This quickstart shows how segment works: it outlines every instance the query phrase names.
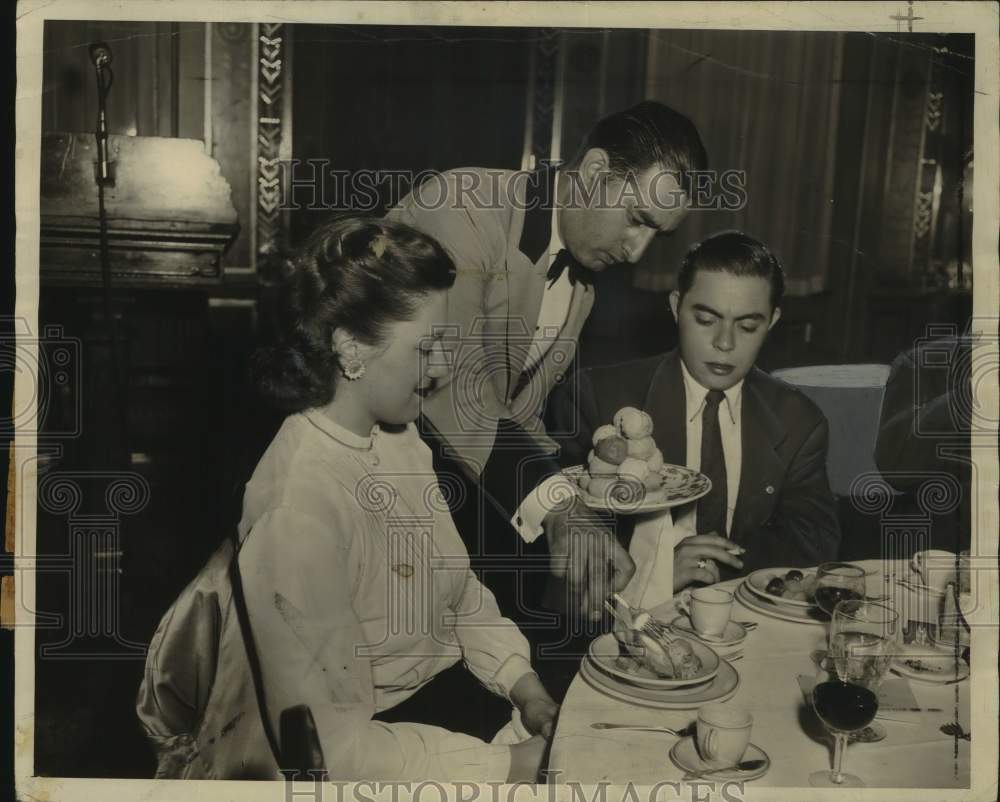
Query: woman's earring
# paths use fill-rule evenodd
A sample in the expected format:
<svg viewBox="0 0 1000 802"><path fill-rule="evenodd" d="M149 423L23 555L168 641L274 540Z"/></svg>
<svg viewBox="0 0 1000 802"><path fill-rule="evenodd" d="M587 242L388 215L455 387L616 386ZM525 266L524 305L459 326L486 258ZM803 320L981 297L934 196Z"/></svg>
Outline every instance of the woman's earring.
<svg viewBox="0 0 1000 802"><path fill-rule="evenodd" d="M342 363L341 367L343 374L348 380L353 381L362 377L365 373L366 367L363 361L359 358L355 356L348 359Z"/></svg>

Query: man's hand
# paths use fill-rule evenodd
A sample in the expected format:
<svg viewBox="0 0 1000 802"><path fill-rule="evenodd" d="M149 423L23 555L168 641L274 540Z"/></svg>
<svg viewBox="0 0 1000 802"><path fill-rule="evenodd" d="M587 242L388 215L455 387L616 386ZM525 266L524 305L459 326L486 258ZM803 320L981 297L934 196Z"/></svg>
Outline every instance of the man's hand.
<svg viewBox="0 0 1000 802"><path fill-rule="evenodd" d="M575 498L567 508L548 513L543 523L549 546L552 574L566 578L571 598L582 616L588 616L595 621L601 620L604 600L613 593L624 589L636 569L631 558L602 520L579 499Z"/></svg>
<svg viewBox="0 0 1000 802"><path fill-rule="evenodd" d="M522 724L533 735L541 735L547 739L552 738L559 707L548 693L535 673L530 672L523 675L514 685L510 692L510 699L520 712Z"/></svg>
<svg viewBox="0 0 1000 802"><path fill-rule="evenodd" d="M690 536L680 541L674 548L673 587L675 593L695 582L713 584L721 580L717 563L722 562L738 570L743 569L743 563L733 552L744 553L745 549L736 546L733 542L714 533Z"/></svg>

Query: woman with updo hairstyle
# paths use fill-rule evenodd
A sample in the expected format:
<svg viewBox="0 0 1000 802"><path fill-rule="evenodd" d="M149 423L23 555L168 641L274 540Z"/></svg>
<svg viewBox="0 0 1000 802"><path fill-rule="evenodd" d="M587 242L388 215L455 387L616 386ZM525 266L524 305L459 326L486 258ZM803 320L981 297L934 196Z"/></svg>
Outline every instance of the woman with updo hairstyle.
<svg viewBox="0 0 1000 802"><path fill-rule="evenodd" d="M557 709L530 666L528 643L474 574L433 468L431 454L414 425L422 398L449 370L441 338L456 265L435 240L402 223L348 217L320 227L285 266L273 342L254 356L255 372L263 393L288 414L245 487L237 560L232 538L227 540L164 616L151 644L137 706L141 721L158 754L158 777L241 779L278 777L287 744L278 743L282 711L309 708L324 769L332 780L535 781ZM497 709L504 713L472 734L450 724L460 712Z"/></svg>

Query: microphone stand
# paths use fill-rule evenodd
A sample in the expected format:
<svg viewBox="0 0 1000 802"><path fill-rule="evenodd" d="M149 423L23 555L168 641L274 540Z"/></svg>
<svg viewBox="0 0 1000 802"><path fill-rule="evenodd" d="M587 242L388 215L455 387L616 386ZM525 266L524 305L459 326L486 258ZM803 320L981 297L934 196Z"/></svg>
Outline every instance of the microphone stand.
<svg viewBox="0 0 1000 802"><path fill-rule="evenodd" d="M113 73L110 66L112 55L109 46L103 42L90 45L90 56L95 68L98 93L98 108L96 132L97 160L95 177L98 192L99 243L102 282L103 308L110 347L115 401L117 405L121 440L114 449L115 460L127 465L127 407L123 379L118 322L112 307L110 253L107 213L105 199L105 187L114 185L113 169L108 154L107 99L113 83Z"/></svg>

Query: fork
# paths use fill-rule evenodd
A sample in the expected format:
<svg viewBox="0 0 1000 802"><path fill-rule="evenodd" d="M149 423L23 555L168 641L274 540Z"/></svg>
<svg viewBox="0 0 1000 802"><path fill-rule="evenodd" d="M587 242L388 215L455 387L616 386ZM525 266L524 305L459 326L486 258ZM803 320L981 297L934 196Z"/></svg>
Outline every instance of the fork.
<svg viewBox="0 0 1000 802"><path fill-rule="evenodd" d="M604 730L615 730L622 729L636 731L643 731L663 733L681 737L682 731L667 727L654 725L626 724L620 724L605 722L595 722L590 725L593 729Z"/></svg>
<svg viewBox="0 0 1000 802"><path fill-rule="evenodd" d="M945 734L961 740L971 741L971 733L965 732L963 728L956 722L952 722L941 726L940 731Z"/></svg>
<svg viewBox="0 0 1000 802"><path fill-rule="evenodd" d="M633 610L639 610L639 614L645 612L649 619L641 626L643 632L653 638L669 645L673 642L675 636L671 632L668 626L656 620L648 612L638 608L632 608L630 604L622 597L616 593L614 597L617 601L628 609L631 614ZM633 614L633 625L637 615Z"/></svg>

